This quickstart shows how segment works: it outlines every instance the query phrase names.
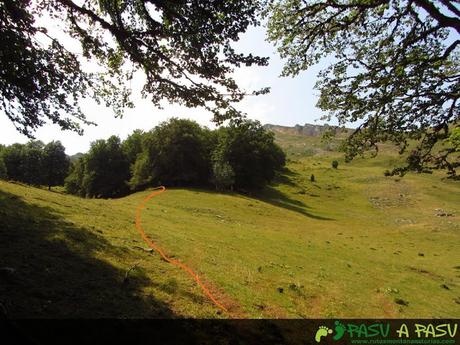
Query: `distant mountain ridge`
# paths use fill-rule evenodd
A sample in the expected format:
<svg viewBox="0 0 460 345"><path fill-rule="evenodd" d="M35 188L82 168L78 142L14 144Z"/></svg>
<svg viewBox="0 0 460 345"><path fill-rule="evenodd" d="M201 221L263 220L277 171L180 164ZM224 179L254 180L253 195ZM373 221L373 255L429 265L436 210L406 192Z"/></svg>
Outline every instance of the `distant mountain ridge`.
<svg viewBox="0 0 460 345"><path fill-rule="evenodd" d="M71 156L69 157L71 162L77 161L77 160L83 156L84 156L84 153L79 152L73 155L69 155Z"/></svg>
<svg viewBox="0 0 460 345"><path fill-rule="evenodd" d="M269 124L265 124L263 127L274 132L284 133L286 134L297 135L317 137L321 136L328 128L332 127L328 125L316 125L305 123L307 124L301 125L298 124L293 127L277 125ZM350 129L346 131L351 131Z"/></svg>

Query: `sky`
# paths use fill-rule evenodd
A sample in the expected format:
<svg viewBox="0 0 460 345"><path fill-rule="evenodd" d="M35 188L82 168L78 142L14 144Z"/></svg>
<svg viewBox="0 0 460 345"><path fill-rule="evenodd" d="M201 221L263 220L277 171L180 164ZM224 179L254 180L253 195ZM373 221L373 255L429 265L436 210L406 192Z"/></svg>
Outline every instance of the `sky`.
<svg viewBox="0 0 460 345"><path fill-rule="evenodd" d="M259 120L262 124L266 123L289 126L308 123L324 123L318 119L322 116L321 111L315 107L319 91L314 89L317 74L324 65L320 64L302 73L294 78L279 77L284 63L277 54L274 46L265 40L265 27L251 27L240 39L235 45L238 52L270 57L269 66L259 67L243 67L234 72L234 76L240 87L246 90L256 90L266 86L271 87L271 91L268 95L250 96L235 106L246 113L249 118ZM88 120L95 122L97 126L83 126L84 132L83 137L71 131L62 131L58 126L51 124L46 124L34 133L36 139L47 143L53 140L60 140L66 148L66 153L72 155L78 152L85 152L90 148L90 143L98 139L105 139L112 135L117 135L123 140L136 129L150 130L161 122L173 117L186 118L194 120L200 124L211 128L215 127L211 120L212 114L203 109L196 108L191 109L173 104L164 104L163 109L158 109L147 99L142 99L136 89L140 90L142 86L142 78L134 78L132 87L135 108L126 110L123 118L115 118L112 110L91 100L83 100L80 105ZM24 143L30 140L18 132L10 121L4 114L0 113L0 143L7 145L17 142Z"/></svg>

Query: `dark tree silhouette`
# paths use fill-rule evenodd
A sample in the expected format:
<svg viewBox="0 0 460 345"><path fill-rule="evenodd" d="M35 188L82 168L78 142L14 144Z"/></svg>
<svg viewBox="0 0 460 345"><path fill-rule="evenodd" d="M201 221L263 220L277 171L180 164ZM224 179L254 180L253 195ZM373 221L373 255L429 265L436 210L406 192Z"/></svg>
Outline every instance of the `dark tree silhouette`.
<svg viewBox="0 0 460 345"><path fill-rule="evenodd" d="M231 44L249 26L258 24L257 16L258 4L251 0L226 1L158 0L91 0L80 2L69 0L42 1L20 0L3 0L0 5L0 108L23 134L32 136L34 130L48 121L56 123L62 128L81 132L80 123L88 123L78 104L79 99L90 97L113 108L117 115L121 115L125 107L132 106L128 81L132 78L135 71L142 71L146 77L142 93L158 106L163 99L192 107L201 106L211 111L217 121L239 115L233 104L242 99L244 93L230 76L234 67L242 65L265 65L268 59L236 53ZM46 18L50 25L57 24L64 33L81 43L82 56L68 50L65 35L54 36L52 31L38 25L36 21L38 17ZM99 64L102 69L100 73L88 72L81 66L85 59Z"/></svg>
<svg viewBox="0 0 460 345"><path fill-rule="evenodd" d="M203 185L207 183L210 177L211 169L211 165L210 158L212 150L212 136L211 131L200 126L195 121L173 118L168 121L162 123L146 134L145 140L143 142L143 154L139 156L134 168L131 184L133 188L137 188L147 185L156 185L160 183L170 185L182 186L187 185Z"/></svg>
<svg viewBox="0 0 460 345"><path fill-rule="evenodd" d="M212 156L216 162L228 162L234 173L234 183L236 188L251 189L262 187L272 180L275 175L276 171L280 170L285 164L285 154L275 142L273 133L264 129L258 121L246 120L231 120L229 126L221 128L218 132L218 144Z"/></svg>
<svg viewBox="0 0 460 345"><path fill-rule="evenodd" d="M122 150L120 140L117 136L112 136L107 140L98 140L94 142L85 158L85 166L84 185L86 189L86 196L91 197L114 197L122 195L127 192L127 186L126 182L129 177L129 162Z"/></svg>
<svg viewBox="0 0 460 345"><path fill-rule="evenodd" d="M50 190L52 186L63 185L65 177L69 174L69 159L65 153L65 149L60 141L53 141L44 146L43 151L43 184L47 185Z"/></svg>

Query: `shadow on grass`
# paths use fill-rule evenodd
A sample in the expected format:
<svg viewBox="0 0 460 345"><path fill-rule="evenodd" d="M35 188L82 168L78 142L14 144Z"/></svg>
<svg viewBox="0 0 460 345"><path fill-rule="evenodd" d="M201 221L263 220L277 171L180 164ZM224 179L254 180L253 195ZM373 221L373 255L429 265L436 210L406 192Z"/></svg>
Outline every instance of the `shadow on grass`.
<svg viewBox="0 0 460 345"><path fill-rule="evenodd" d="M316 215L306 210L310 208L310 207L304 203L302 201L290 198L289 196L276 189L269 185L259 192L254 194L254 197L260 201L268 203L275 206L284 208L301 214L308 217L319 220L334 220L331 218Z"/></svg>
<svg viewBox="0 0 460 345"><path fill-rule="evenodd" d="M299 175L298 173L291 170L289 168L285 167L281 173L276 176L271 185L266 187L262 190L254 194L254 196L261 201L299 213L308 217L319 220L334 220L331 218L320 216L307 211L310 207L303 202L302 201L290 198L289 196L274 188L275 186L286 185L292 187L297 187L294 177Z"/></svg>
<svg viewBox="0 0 460 345"><path fill-rule="evenodd" d="M308 211L310 207L303 202L302 201L290 198L289 196L274 188L272 183L272 186L268 186L261 190L257 191L244 191L229 192L231 191L223 192L213 191L209 189L191 188L187 188L186 190L196 193L235 195L240 195L248 198L253 199L270 204L274 206L284 208L288 210L296 212L308 217L319 220L335 220L331 218L320 216ZM174 188L167 188L170 190ZM280 184L276 183L275 186Z"/></svg>
<svg viewBox="0 0 460 345"><path fill-rule="evenodd" d="M284 208L301 214L308 217L319 220L334 220L334 219L317 215L316 215L306 210L311 208L302 201L290 198L289 196L274 188L276 186L285 185L293 187L298 187L294 180L293 182L293 177L300 174L285 168L282 173L276 176L271 185L263 188L263 189L255 191L245 191L241 190L233 192L234 191L218 191L207 188L191 187L187 188L167 187L168 190L179 189L185 189L196 193L217 194L236 195L240 194L246 197L256 199L262 202L265 202L275 206ZM318 196L314 195L310 194L310 196Z"/></svg>
<svg viewBox="0 0 460 345"><path fill-rule="evenodd" d="M277 184L275 185L282 184L287 185L292 187L296 187L297 185L293 178L299 175L298 173L293 171L286 167L282 170L282 172L277 174L274 179L272 184Z"/></svg>
<svg viewBox="0 0 460 345"><path fill-rule="evenodd" d="M283 327L262 321L257 324L241 324L230 321L213 320L205 321L187 319L177 320L178 316L164 303L151 296L144 296L141 289L147 285L156 285L169 293L182 292L176 281L170 280L161 285L148 279L141 269L136 271L125 281L126 272L97 257L97 253L107 252L121 262L126 259L123 248L115 247L103 238L87 229L76 226L55 213L53 209L27 203L21 197L0 190L0 319L7 317L6 323L0 323L1 339L14 339L8 344L67 344L104 343L127 344L131 343L144 344L224 344L287 343L283 333ZM162 319L156 329L151 321L122 320L125 318L175 318L176 323L167 323ZM197 304L205 301L202 296L189 296L197 299ZM101 319L81 321L74 318ZM106 320L99 318L116 318L121 320ZM29 318L40 318L39 322Z"/></svg>
<svg viewBox="0 0 460 345"><path fill-rule="evenodd" d="M105 252L122 261L125 255L122 249L112 245L102 237L84 228L77 227L54 213L52 209L29 204L16 195L0 191L0 281L0 301L9 318L99 318L103 317L122 318L140 317L145 318L171 318L176 317L167 305L151 296L142 295L142 288L151 282L141 270L135 270L125 279L126 271L96 257L96 252Z"/></svg>

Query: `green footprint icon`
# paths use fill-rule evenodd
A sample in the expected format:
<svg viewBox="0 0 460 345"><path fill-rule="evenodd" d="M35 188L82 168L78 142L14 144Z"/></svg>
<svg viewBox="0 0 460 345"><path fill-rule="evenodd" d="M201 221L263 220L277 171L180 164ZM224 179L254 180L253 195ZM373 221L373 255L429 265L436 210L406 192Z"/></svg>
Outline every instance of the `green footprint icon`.
<svg viewBox="0 0 460 345"><path fill-rule="evenodd" d="M345 332L345 326L340 322L339 321L335 321L335 335L333 336L333 340L340 340L343 336Z"/></svg>
<svg viewBox="0 0 460 345"><path fill-rule="evenodd" d="M325 326L319 326L319 328L316 333L315 338L316 342L318 343L320 342L322 337L327 336L327 335L332 333L333 331L327 327Z"/></svg>

